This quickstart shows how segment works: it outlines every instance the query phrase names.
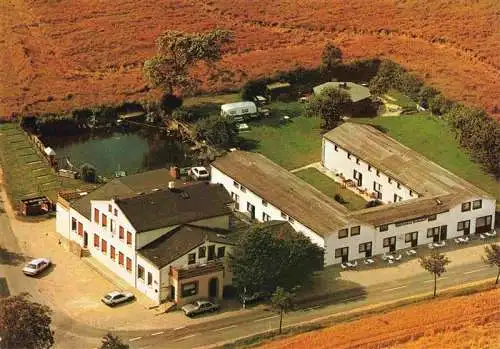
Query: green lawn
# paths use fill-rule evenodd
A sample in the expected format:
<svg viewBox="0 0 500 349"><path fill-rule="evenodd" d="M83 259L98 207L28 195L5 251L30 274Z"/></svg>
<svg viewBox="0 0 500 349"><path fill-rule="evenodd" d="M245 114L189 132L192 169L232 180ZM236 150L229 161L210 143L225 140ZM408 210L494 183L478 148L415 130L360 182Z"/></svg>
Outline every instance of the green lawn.
<svg viewBox="0 0 500 349"><path fill-rule="evenodd" d="M186 98L183 102L183 105L186 109L203 116L217 115L220 114L220 108L222 104L237 102L241 101L241 97L239 93L230 93L232 94L210 95L203 95L191 97Z"/></svg>
<svg viewBox="0 0 500 349"><path fill-rule="evenodd" d="M353 211L365 208L367 202L361 197L357 195L350 190L341 188L341 186L329 177L314 168L308 168L295 173L293 173L314 187L328 196L334 199L338 193L344 201L343 205L348 209Z"/></svg>
<svg viewBox="0 0 500 349"><path fill-rule="evenodd" d="M280 102L278 103L272 103L268 106L272 113L272 117L248 123L251 128L249 132L243 132L240 134L243 139L241 146L244 149L258 152L262 154L286 169L290 170L301 167L314 162L320 161L321 153L321 149L320 118L307 118L303 116L298 116L303 114L303 105L297 102L285 103ZM284 115L291 116L290 120L286 122L281 121Z"/></svg>
<svg viewBox="0 0 500 349"><path fill-rule="evenodd" d="M386 130L389 135L405 145L413 149L443 167L490 193L500 200L500 183L492 177L482 170L481 166L471 160L468 154L461 150L459 145L446 122L435 117L422 115L412 115L410 116L384 117L369 119L350 119L354 122L359 122L377 125Z"/></svg>
<svg viewBox="0 0 500 349"><path fill-rule="evenodd" d="M50 168L46 161L33 147L19 125L15 124L4 124L0 126L0 156L7 192L14 207L18 203L20 199L28 196L41 195L45 195L54 201L57 197L57 193L63 189L70 189L82 186L83 182L66 178L58 177Z"/></svg>
<svg viewBox="0 0 500 349"><path fill-rule="evenodd" d="M387 95L391 97L395 100L394 101L390 100L389 102L400 106L404 108L415 109L416 109L416 102L412 100L412 99L398 91L399 90L390 89L387 94Z"/></svg>

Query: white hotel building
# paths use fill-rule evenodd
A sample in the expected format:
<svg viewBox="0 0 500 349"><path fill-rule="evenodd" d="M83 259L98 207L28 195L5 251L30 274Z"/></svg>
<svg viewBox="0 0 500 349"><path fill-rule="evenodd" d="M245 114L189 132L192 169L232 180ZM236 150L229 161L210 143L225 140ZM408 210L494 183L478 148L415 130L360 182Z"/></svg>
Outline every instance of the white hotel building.
<svg viewBox="0 0 500 349"><path fill-rule="evenodd" d="M310 237L312 241L325 249L325 264L329 265L462 236L487 232L493 230L495 215L495 198L384 134L373 127L354 123L345 123L324 135L322 146L322 164L326 169L355 182L357 187L370 193L384 204L380 206L349 212L345 207L286 170L259 154L237 151L232 152L212 163L211 182L223 184L236 203L236 209L247 214L256 221L287 220L298 231Z"/></svg>
<svg viewBox="0 0 500 349"><path fill-rule="evenodd" d="M234 244L228 237L232 200L222 187L205 182L187 185L173 180L166 168L116 179L89 193L60 194L57 204L56 230L64 239L70 249L78 255L87 254L133 287L143 293L156 304L168 301L181 305L201 297L222 297L223 287L231 283L231 276L225 269L223 258Z"/></svg>

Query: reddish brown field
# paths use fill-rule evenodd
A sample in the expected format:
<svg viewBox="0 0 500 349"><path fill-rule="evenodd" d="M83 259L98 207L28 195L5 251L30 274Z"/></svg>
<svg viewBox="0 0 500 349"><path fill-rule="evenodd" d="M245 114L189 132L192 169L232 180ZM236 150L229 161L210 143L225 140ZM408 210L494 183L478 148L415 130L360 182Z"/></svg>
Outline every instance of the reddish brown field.
<svg viewBox="0 0 500 349"><path fill-rule="evenodd" d="M301 0L251 0L112 0L1 0L0 6L0 60L0 116L22 111L51 111L67 109L77 106L152 97L144 88L146 84L141 75L142 62L154 53L154 39L164 30L205 31L217 27L234 30L235 40L220 65L234 72L223 81L206 83L204 88L210 91L239 86L249 78L299 66L316 66L324 43L329 40L335 42L343 51L346 59L377 56L390 58L400 63L432 85L442 89L447 96L485 109L500 119L500 2L496 0L436 0L432 1L410 0Z"/></svg>
<svg viewBox="0 0 500 349"><path fill-rule="evenodd" d="M307 333L269 343L260 348L265 349L300 349L304 348L325 349L354 349L358 348L369 349L381 348L416 349L492 349L500 348L500 289L492 291L461 297L438 301L433 301L420 305L411 306L382 315L366 317L356 321L339 325L319 331Z"/></svg>

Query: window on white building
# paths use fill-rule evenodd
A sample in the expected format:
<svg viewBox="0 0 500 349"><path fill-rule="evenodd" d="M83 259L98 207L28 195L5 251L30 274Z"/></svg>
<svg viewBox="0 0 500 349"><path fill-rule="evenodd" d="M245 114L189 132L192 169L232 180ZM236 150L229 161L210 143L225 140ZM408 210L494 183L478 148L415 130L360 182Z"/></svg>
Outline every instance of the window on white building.
<svg viewBox="0 0 500 349"><path fill-rule="evenodd" d="M470 211L471 207L471 203L469 202L464 202L466 203L462 203L461 207L461 211L463 212L468 211Z"/></svg>
<svg viewBox="0 0 500 349"><path fill-rule="evenodd" d="M266 222L270 221L270 217L271 218L267 213L263 212L262 215L262 221L265 222Z"/></svg>
<svg viewBox="0 0 500 349"><path fill-rule="evenodd" d="M289 217L283 212L281 212L281 218L286 219Z"/></svg>
<svg viewBox="0 0 500 349"><path fill-rule="evenodd" d="M198 281L194 281L194 282L187 283L182 285L181 288L181 295L183 298L193 296L197 294L198 292Z"/></svg>
<svg viewBox="0 0 500 349"><path fill-rule="evenodd" d="M206 248L205 246L201 246L200 248L199 246L198 253L198 258L205 258L206 256Z"/></svg>
<svg viewBox="0 0 500 349"><path fill-rule="evenodd" d="M482 200L475 200L474 202L473 200L472 208L475 209L480 209L482 206Z"/></svg>
<svg viewBox="0 0 500 349"><path fill-rule="evenodd" d="M247 191L245 187L243 185L242 187L241 185L240 190L245 193Z"/></svg>
<svg viewBox="0 0 500 349"><path fill-rule="evenodd" d="M219 247L218 246L217 253L217 258L223 258L225 255L225 247L223 246Z"/></svg>
<svg viewBox="0 0 500 349"><path fill-rule="evenodd" d="M77 229L77 220L74 218L72 218L71 223L71 229L72 231L76 231Z"/></svg>
<svg viewBox="0 0 500 349"><path fill-rule="evenodd" d="M238 184L236 181L233 181L233 186L237 188L240 188L239 182Z"/></svg>
<svg viewBox="0 0 500 349"><path fill-rule="evenodd" d="M379 231L381 232L389 230L388 229L388 225L386 224L382 225L379 226Z"/></svg>
<svg viewBox="0 0 500 349"><path fill-rule="evenodd" d="M140 265L138 263L138 279L140 279L144 281L145 276L145 272L144 268Z"/></svg>
<svg viewBox="0 0 500 349"><path fill-rule="evenodd" d="M195 264L196 260L196 253L192 253L188 254L188 264L191 265L191 264Z"/></svg>
<svg viewBox="0 0 500 349"><path fill-rule="evenodd" d="M295 221L292 217L289 217L288 222L289 220L289 223L293 224Z"/></svg>
<svg viewBox="0 0 500 349"><path fill-rule="evenodd" d="M360 226L354 226L356 227L351 227L351 234L350 232L351 236L361 235L360 234Z"/></svg>
<svg viewBox="0 0 500 349"><path fill-rule="evenodd" d="M348 235L348 229L342 229L338 231L338 237L339 239L346 238Z"/></svg>
<svg viewBox="0 0 500 349"><path fill-rule="evenodd" d="M264 200L262 200L262 204L265 208L266 207L268 206L268 202Z"/></svg>
<svg viewBox="0 0 500 349"><path fill-rule="evenodd" d="M150 272L148 272L147 281L148 286L151 286L152 284L152 273Z"/></svg>

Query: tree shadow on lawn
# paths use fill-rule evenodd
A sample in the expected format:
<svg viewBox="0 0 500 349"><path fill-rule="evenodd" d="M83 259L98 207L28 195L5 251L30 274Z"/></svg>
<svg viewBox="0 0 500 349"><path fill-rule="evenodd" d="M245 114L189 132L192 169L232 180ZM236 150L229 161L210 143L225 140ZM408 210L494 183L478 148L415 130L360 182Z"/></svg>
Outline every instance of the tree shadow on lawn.
<svg viewBox="0 0 500 349"><path fill-rule="evenodd" d="M1 246L0 247L0 264L3 264L16 266L29 260L29 257L25 256L21 253L15 252L10 251L5 248Z"/></svg>
<svg viewBox="0 0 500 349"><path fill-rule="evenodd" d="M252 151L258 148L260 142L259 140L244 138L240 136L238 136L237 145L241 150L250 151Z"/></svg>

